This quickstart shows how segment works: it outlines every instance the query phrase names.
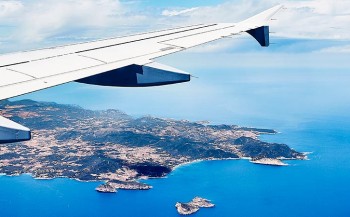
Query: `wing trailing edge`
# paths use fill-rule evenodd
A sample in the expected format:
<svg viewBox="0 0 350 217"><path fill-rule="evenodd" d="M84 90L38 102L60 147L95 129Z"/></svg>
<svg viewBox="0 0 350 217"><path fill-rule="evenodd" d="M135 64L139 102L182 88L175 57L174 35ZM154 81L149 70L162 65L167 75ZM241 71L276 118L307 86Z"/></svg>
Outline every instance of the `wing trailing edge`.
<svg viewBox="0 0 350 217"><path fill-rule="evenodd" d="M17 123L5 118L1 116L0 117L0 144L17 142L30 140L31 138L31 130Z"/></svg>

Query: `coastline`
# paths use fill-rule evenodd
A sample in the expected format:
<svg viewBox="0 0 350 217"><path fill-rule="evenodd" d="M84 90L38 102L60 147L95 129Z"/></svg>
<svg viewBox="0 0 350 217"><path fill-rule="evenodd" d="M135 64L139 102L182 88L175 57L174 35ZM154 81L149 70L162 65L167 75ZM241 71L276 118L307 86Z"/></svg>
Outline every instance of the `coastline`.
<svg viewBox="0 0 350 217"><path fill-rule="evenodd" d="M217 161L234 160L240 160L244 158L225 158L221 159L219 158L215 158L213 159L203 159L191 161L182 163L178 165L177 165L171 169L171 172L169 174L177 169L181 167L187 166L193 164L199 163L207 161Z"/></svg>
<svg viewBox="0 0 350 217"><path fill-rule="evenodd" d="M65 176L60 176L52 178L43 178L32 176L34 175L30 173L16 174L10 175L2 173L1 172L0 176L9 177L13 177L28 176L35 180L42 181L49 181L57 179L66 179L73 180L78 182L87 183L95 183L93 182L99 183L97 182L104 183L108 181L100 180L82 180L74 178L70 178Z"/></svg>
<svg viewBox="0 0 350 217"><path fill-rule="evenodd" d="M255 163L253 162L252 161L253 157L241 157L237 158L222 158L206 159L196 160L188 162L182 163L172 168L172 172L173 171L181 167L186 166L192 164L198 163L206 161L222 161L229 160L227 161L234 160L247 160L252 163ZM308 157L308 155L314 153L312 152L301 152L306 156L302 159L296 158L286 158L280 157L282 158L276 158L276 160L282 160L280 161L289 160L310 160ZM288 165L290 164L285 164Z"/></svg>
<svg viewBox="0 0 350 217"><path fill-rule="evenodd" d="M188 166L199 163L208 161L226 161L247 160L251 163L253 164L268 165L274 165L272 164L267 164L256 162L253 161L253 158L249 157L241 157L239 158L221 158L203 159L186 162L182 163L171 168L171 170L166 176L162 177L141 177L135 180L135 182L141 182L145 180L152 179L164 179L168 178L169 175L176 170L182 167ZM5 173L0 173L0 176L14 177L18 177L24 175L30 176L32 178L36 180L46 180L63 179L67 179L74 180L80 182L87 183L91 183L93 182L105 184L106 183L114 180L81 180L76 178L72 178L65 176L60 176L51 178L41 177L36 177L31 173L15 174L9 175ZM272 159L275 160L309 160L311 159L308 159L307 154L313 153L311 152L303 152L305 155L305 159L289 158L282 158ZM283 162L282 161L283 165L276 165L279 166L288 166L289 164Z"/></svg>
<svg viewBox="0 0 350 217"><path fill-rule="evenodd" d="M172 168L172 170L169 174L177 169L181 167L186 166L193 164L199 163L207 161L220 161L243 160L248 160L249 162L255 164L252 161L253 158L249 157L241 157L239 158L222 158L206 159L196 160L188 162L182 163ZM305 158L304 159L292 158L276 158L276 160L282 160L280 161L287 160L309 160L307 156L310 152L302 152L305 154ZM290 164L284 163L285 165L289 165ZM164 178L166 177L161 177Z"/></svg>
<svg viewBox="0 0 350 217"><path fill-rule="evenodd" d="M281 161L283 160L277 159L266 158L262 158L260 159L253 159L248 162L250 162L254 164L257 164L271 166L286 166L290 165Z"/></svg>

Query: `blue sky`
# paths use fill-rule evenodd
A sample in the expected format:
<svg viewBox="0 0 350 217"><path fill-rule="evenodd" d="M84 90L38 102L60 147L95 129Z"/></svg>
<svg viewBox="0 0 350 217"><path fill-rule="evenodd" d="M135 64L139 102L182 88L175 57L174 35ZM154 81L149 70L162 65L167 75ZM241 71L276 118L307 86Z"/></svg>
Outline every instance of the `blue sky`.
<svg viewBox="0 0 350 217"><path fill-rule="evenodd" d="M268 48L262 48L248 35L223 40L159 59L159 62L173 66L193 74L199 78L188 83L154 88L111 88L72 83L26 95L16 99L30 98L41 101L53 101L61 103L74 104L93 109L117 108L136 116L149 115L197 120L206 120L226 122L230 117L245 124L250 117L265 119L262 112L278 99L282 103L276 112L276 117L292 107L291 114L296 115L299 111L288 102L292 101L309 106L311 112L316 106L318 112L348 108L347 89L340 89L348 79L347 72L350 67L350 31L345 27L348 26L350 5L347 0L332 1L310 0L308 1L282 1L288 9L277 15L278 20L271 23L271 30L276 33L271 35L272 45ZM106 37L168 26L176 26L189 23L219 21L238 21L257 12L276 5L277 1L271 0L256 1L252 0L218 1L211 0L203 1L114 1L110 0L92 1L88 0L56 1L30 0L32 1L0 1L0 14L2 30L0 34L0 51L6 52ZM275 90L285 91L286 99L264 93L262 88L270 86ZM195 10L175 16L168 16L169 12L178 12L196 7ZM325 96L323 101L314 101L321 94ZM283 84L289 87L295 83L296 88L286 89ZM340 99L344 99L342 105L334 105ZM309 81L311 90L306 89ZM92 13L99 10L99 14Z"/></svg>
<svg viewBox="0 0 350 217"><path fill-rule="evenodd" d="M168 1L161 0L139 0L141 1L137 1L144 6L163 7L192 7L205 6L216 5L226 1L214 0L166 0ZM131 2L129 1L124 1L127 2Z"/></svg>

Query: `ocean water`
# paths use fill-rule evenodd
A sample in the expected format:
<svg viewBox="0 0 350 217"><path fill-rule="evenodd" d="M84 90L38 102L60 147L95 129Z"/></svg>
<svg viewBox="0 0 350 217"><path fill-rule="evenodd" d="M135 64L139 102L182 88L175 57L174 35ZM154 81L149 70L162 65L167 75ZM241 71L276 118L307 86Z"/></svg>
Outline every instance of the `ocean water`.
<svg viewBox="0 0 350 217"><path fill-rule="evenodd" d="M205 101L199 101L201 111L194 105L186 110L192 109L199 112L185 112L174 116L191 119L208 119L216 123L228 123L276 129L280 134L260 137L266 141L285 143L299 151L310 152L308 161L286 161L291 165L286 167L274 167L250 164L247 160L213 161L201 162L183 166L177 169L166 178L145 180L155 187L150 191L120 191L116 194L103 194L95 192L94 188L100 184L96 182L84 183L67 179L43 180L34 180L28 174L17 177L0 176L0 216L33 216L37 217L56 216L134 216L178 216L174 206L177 201L189 201L195 196L205 197L213 201L217 207L210 209L201 209L195 216L313 216L350 216L350 103L348 82L350 78L346 71L314 70L305 71L293 70L279 71L255 70L251 71L242 69L234 72L227 70L220 71L227 79L215 79L209 70L202 71L204 80L194 81L194 85L210 80L213 86L220 85L220 91L214 91L213 95ZM159 114L166 116L163 109Z"/></svg>

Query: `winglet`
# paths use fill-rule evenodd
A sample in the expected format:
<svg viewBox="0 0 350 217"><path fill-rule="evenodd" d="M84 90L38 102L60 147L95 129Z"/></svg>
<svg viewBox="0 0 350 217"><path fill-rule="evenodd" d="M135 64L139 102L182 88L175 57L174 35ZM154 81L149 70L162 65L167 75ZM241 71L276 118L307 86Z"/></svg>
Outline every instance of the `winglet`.
<svg viewBox="0 0 350 217"><path fill-rule="evenodd" d="M249 30L246 32L249 34L257 40L262 47L268 47L270 45L269 34L269 26L263 26L258 28Z"/></svg>
<svg viewBox="0 0 350 217"><path fill-rule="evenodd" d="M268 47L270 45L269 36L269 28L268 23L271 19L277 12L283 8L283 6L282 5L278 5L274 7L273 7L258 14L252 17L247 19L240 23L242 25L247 29L246 32L256 39L259 43L260 45L264 47Z"/></svg>

